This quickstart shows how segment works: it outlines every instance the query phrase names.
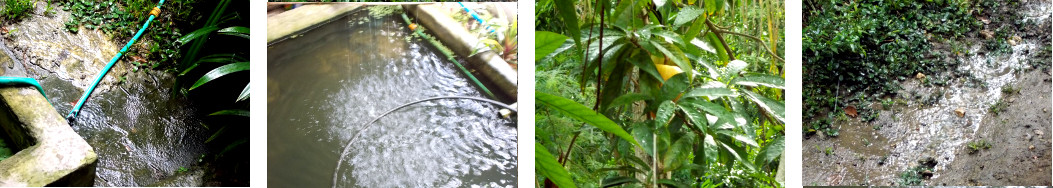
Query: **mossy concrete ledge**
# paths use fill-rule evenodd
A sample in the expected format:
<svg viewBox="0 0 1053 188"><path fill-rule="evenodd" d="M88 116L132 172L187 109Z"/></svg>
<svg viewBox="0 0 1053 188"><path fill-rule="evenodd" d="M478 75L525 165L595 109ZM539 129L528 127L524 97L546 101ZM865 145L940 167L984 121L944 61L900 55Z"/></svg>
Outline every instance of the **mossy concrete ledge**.
<svg viewBox="0 0 1053 188"><path fill-rule="evenodd" d="M492 51L487 50L470 56L477 45L484 45L478 38L472 35L462 26L436 5L432 4L415 4L413 5L402 5L405 11L416 18L415 22L418 22L426 28L432 31L441 42L453 51L459 56L467 58L469 66L477 70L490 80L506 95L512 98L516 98L517 94L517 72L505 61Z"/></svg>
<svg viewBox="0 0 1053 188"><path fill-rule="evenodd" d="M10 157L0 162L0 187L25 186L92 186L95 176L95 169L97 156L90 145L73 130L68 123L46 99L34 87L19 87L5 86L0 89L0 130L10 138L15 150L22 149Z"/></svg>
<svg viewBox="0 0 1053 188"><path fill-rule="evenodd" d="M332 19L343 16L362 6L361 4L341 3L329 3L325 4L308 4L274 16L267 18L267 40L268 44L287 38L296 34L325 23Z"/></svg>

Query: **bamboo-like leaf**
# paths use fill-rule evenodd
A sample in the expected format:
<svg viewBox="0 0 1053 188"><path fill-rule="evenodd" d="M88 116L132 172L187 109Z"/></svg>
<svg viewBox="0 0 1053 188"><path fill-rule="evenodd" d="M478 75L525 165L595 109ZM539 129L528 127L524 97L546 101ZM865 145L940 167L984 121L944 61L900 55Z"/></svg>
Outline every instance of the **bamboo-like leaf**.
<svg viewBox="0 0 1053 188"><path fill-rule="evenodd" d="M210 71L204 75L199 79L191 86L190 91L204 84L223 76L233 73L242 71L249 70L250 66L249 67L249 62L241 62L235 63L225 65L217 68Z"/></svg>
<svg viewBox="0 0 1053 188"><path fill-rule="evenodd" d="M752 73L741 77L736 78L731 82L734 84L746 86L763 86L780 89L784 89L784 79L778 76L771 75L765 74L760 74Z"/></svg>
<svg viewBox="0 0 1053 188"><path fill-rule="evenodd" d="M565 168L557 162L554 156L548 152L546 148L538 142L535 142L535 157L536 169L540 175L547 178L558 186L566 188L575 188L576 186Z"/></svg>
<svg viewBox="0 0 1053 188"><path fill-rule="evenodd" d="M578 24L576 8L575 9L576 0L555 0L555 5L567 28L567 33L569 33L574 41L576 46L581 46L581 41L580 43L581 35L580 28Z"/></svg>
<svg viewBox="0 0 1053 188"><path fill-rule="evenodd" d="M227 127L228 126L224 126L222 127L211 135L208 139L206 139L205 143L209 143L210 142L216 138L223 133L224 133Z"/></svg>
<svg viewBox="0 0 1053 188"><path fill-rule="evenodd" d="M236 102L239 102L249 98L250 96L250 91L251 81L248 85L247 83L246 86L243 90L239 95L238 100L237 98Z"/></svg>
<svg viewBox="0 0 1053 188"><path fill-rule="evenodd" d="M706 32L705 37L707 44L714 48L715 52L719 58L720 61L723 62L729 61L729 57L726 51L726 50L714 32ZM708 2L710 1L705 1Z"/></svg>
<svg viewBox="0 0 1053 188"><path fill-rule="evenodd" d="M761 95L751 92L747 90L740 90L747 94L748 98L759 106L771 115L781 122L785 123L785 114L784 103L779 101L773 100Z"/></svg>
<svg viewBox="0 0 1053 188"><path fill-rule="evenodd" d="M559 49L562 44L566 42L568 37L563 35L551 32L545 31L537 31L535 34L536 47L535 48L535 61L538 61Z"/></svg>
<svg viewBox="0 0 1053 188"><path fill-rule="evenodd" d="M604 131L620 137L633 144L640 145L631 135L607 117L594 111L583 105L565 98L535 91L536 102L561 112L566 115L583 122L587 123Z"/></svg>
<svg viewBox="0 0 1053 188"><path fill-rule="evenodd" d="M250 30L248 27L236 26L231 26L233 27L229 27L218 30L219 34L235 36L240 37L247 39L249 39Z"/></svg>
<svg viewBox="0 0 1053 188"><path fill-rule="evenodd" d="M250 117L250 113L248 110L238 109L232 109L228 110L223 110L215 112L211 114L208 115L210 116L223 115L232 115L237 116Z"/></svg>
<svg viewBox="0 0 1053 188"><path fill-rule="evenodd" d="M735 92L727 88L697 88L688 92L684 97L707 97L711 100L718 97L730 96L733 97L738 95Z"/></svg>
<svg viewBox="0 0 1053 188"><path fill-rule="evenodd" d="M219 28L214 26L210 26L208 27L204 27L191 32L183 36L176 40L176 43L179 45L185 44L191 41L204 36L208 36L211 33L215 31L221 29Z"/></svg>

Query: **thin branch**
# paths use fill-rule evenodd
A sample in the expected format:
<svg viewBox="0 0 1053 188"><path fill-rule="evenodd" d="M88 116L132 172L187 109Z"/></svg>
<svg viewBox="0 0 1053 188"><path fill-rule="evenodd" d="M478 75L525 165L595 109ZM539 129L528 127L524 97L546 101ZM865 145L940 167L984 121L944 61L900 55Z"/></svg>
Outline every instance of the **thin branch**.
<svg viewBox="0 0 1053 188"><path fill-rule="evenodd" d="M711 23L707 17L705 22L710 29L712 31L713 31L720 42L723 46L725 50L729 57L729 60L735 60L734 54L731 49L723 38L720 32L714 32L720 29L715 28L717 27Z"/></svg>
<svg viewBox="0 0 1053 188"><path fill-rule="evenodd" d="M756 41L761 45L762 45L762 48L766 50L772 57L782 62L785 62L785 60L781 58L767 47L767 44L761 39L757 37L745 34L719 29L713 29L710 31L717 33L724 34L728 34L745 37Z"/></svg>

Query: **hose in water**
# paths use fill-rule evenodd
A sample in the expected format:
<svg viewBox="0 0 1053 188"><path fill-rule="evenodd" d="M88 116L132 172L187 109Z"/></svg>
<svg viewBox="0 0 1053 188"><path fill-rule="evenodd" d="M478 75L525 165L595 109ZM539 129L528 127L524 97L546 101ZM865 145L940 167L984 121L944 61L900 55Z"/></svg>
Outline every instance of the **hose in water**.
<svg viewBox="0 0 1053 188"><path fill-rule="evenodd" d="M355 142L356 138L370 128L373 123L377 121L381 118L393 112L405 107L415 104L429 101L445 99L463 99L480 101L490 103L510 110L517 113L517 110L506 104L496 101L488 99L475 97L457 96L446 96L442 97L436 97L419 100L404 104L388 111L384 113L372 120L362 125L367 126L360 130L345 146L337 163L336 168L334 172L333 177L332 187L335 188L337 183L338 175L340 171L340 167L351 145Z"/></svg>
<svg viewBox="0 0 1053 188"><path fill-rule="evenodd" d="M82 96L79 101L73 108L70 113L66 117L67 119L71 119L76 117L84 103L91 94L95 88L101 81L109 71L129 48L137 41L155 18L160 12L160 8L165 0L160 0L156 7L151 10L150 15L148 19L130 41L112 58L110 62L99 74L92 85L86 90Z"/></svg>

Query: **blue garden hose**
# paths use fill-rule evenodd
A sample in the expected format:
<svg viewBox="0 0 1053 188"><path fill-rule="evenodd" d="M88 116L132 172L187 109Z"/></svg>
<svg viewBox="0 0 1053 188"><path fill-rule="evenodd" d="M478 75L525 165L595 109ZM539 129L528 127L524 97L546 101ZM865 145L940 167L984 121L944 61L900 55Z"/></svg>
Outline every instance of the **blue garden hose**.
<svg viewBox="0 0 1053 188"><path fill-rule="evenodd" d="M485 26L490 32L491 33L496 33L496 31L486 24L483 19L482 19L476 14L462 3L463 2L458 2L458 3L464 10L481 24Z"/></svg>
<svg viewBox="0 0 1053 188"><path fill-rule="evenodd" d="M13 86L28 85L36 87L41 94L42 95L47 99L47 97L42 87L36 80L32 78L20 77L0 77L0 85Z"/></svg>
<svg viewBox="0 0 1053 188"><path fill-rule="evenodd" d="M160 12L160 8L165 0L161 0L155 8L151 11L148 19L141 28L127 44L113 57L109 63L99 74L92 85L86 90L78 102L67 116L66 118L69 119L75 118L78 114L83 105L91 94L97 85L98 85L108 72L123 55L141 36L144 31L148 28L150 24Z"/></svg>

